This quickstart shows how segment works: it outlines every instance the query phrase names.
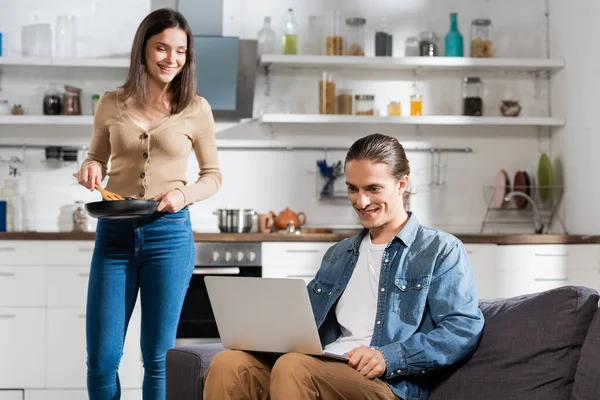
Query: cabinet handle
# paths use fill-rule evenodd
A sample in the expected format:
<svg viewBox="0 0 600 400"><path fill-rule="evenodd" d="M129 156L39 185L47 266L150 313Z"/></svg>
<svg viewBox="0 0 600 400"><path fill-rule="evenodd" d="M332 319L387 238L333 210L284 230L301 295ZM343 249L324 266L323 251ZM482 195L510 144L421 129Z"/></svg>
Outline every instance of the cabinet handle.
<svg viewBox="0 0 600 400"><path fill-rule="evenodd" d="M312 280L314 277L314 275L305 275L293 274L291 275L285 275L289 278L299 278L303 279L304 278L308 278Z"/></svg>
<svg viewBox="0 0 600 400"><path fill-rule="evenodd" d="M84 253L82 252L87 253L94 251L93 250L93 248L79 248L78 251Z"/></svg>
<svg viewBox="0 0 600 400"><path fill-rule="evenodd" d="M13 319L17 316L16 315L12 314L0 314L0 319Z"/></svg>
<svg viewBox="0 0 600 400"><path fill-rule="evenodd" d="M231 268L195 268L193 271L193 275L240 275L240 268L233 267Z"/></svg>
<svg viewBox="0 0 600 400"><path fill-rule="evenodd" d="M15 275L14 273L10 272L0 272L0 277L14 277Z"/></svg>
<svg viewBox="0 0 600 400"><path fill-rule="evenodd" d="M78 318L80 319L84 319L86 318L86 314L78 314Z"/></svg>
<svg viewBox="0 0 600 400"><path fill-rule="evenodd" d="M473 254L473 251L472 250L468 250L465 252L469 255Z"/></svg>
<svg viewBox="0 0 600 400"><path fill-rule="evenodd" d="M90 274L89 273L85 273L81 272L77 275L80 277L89 277Z"/></svg>
<svg viewBox="0 0 600 400"><path fill-rule="evenodd" d="M568 280L567 278L535 278L534 281L539 282L555 282L553 281L560 282L564 282Z"/></svg>
<svg viewBox="0 0 600 400"><path fill-rule="evenodd" d="M542 253L535 253L535 256L538 257L567 257L567 255L566 253L560 254Z"/></svg>
<svg viewBox="0 0 600 400"><path fill-rule="evenodd" d="M318 250L316 249L287 249L286 252L289 253L318 253Z"/></svg>
<svg viewBox="0 0 600 400"><path fill-rule="evenodd" d="M0 252L12 252L16 251L16 248L12 247L0 247Z"/></svg>

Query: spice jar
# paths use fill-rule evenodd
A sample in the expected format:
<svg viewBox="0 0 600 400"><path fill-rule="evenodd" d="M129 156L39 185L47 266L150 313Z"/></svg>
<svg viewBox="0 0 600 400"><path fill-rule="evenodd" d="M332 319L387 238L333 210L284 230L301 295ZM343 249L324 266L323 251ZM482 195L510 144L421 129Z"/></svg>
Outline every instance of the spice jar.
<svg viewBox="0 0 600 400"><path fill-rule="evenodd" d="M337 114L344 115L353 115L353 108L352 89L339 89L337 97Z"/></svg>
<svg viewBox="0 0 600 400"><path fill-rule="evenodd" d="M388 111L388 116L401 116L401 103L397 101L391 101L388 105L387 107Z"/></svg>
<svg viewBox="0 0 600 400"><path fill-rule="evenodd" d="M392 56L393 41L393 37L390 29L384 19L381 23L375 34L375 56Z"/></svg>
<svg viewBox="0 0 600 400"><path fill-rule="evenodd" d="M463 116L483 116L483 101L482 97L483 93L483 86L480 78L474 77L466 77L463 81Z"/></svg>
<svg viewBox="0 0 600 400"><path fill-rule="evenodd" d="M335 114L335 106L336 100L335 91L336 93L334 79L332 74L328 72L323 72L321 80L319 82L319 114Z"/></svg>
<svg viewBox="0 0 600 400"><path fill-rule="evenodd" d="M81 115L81 103L80 99L81 89L71 86L65 84L65 91L63 94L63 115Z"/></svg>
<svg viewBox="0 0 600 400"><path fill-rule="evenodd" d="M374 102L375 98L374 95L368 95L364 94L360 95L356 94L355 97L355 115L375 115L374 108Z"/></svg>
<svg viewBox="0 0 600 400"><path fill-rule="evenodd" d="M422 97L419 93L415 93L411 95L410 100L410 115L413 116L421 116L422 114Z"/></svg>
<svg viewBox="0 0 600 400"><path fill-rule="evenodd" d="M344 51L344 38L342 32L343 27L342 24L342 18L340 10L331 10L328 15L327 33L326 40L326 55L343 55Z"/></svg>
<svg viewBox="0 0 600 400"><path fill-rule="evenodd" d="M364 32L365 28L366 20L365 18L346 18L347 32L347 38L348 48L345 55L356 56L365 56L364 48L365 50L365 37Z"/></svg>
<svg viewBox="0 0 600 400"><path fill-rule="evenodd" d="M9 115L11 114L11 110L7 100L0 100L0 115Z"/></svg>
<svg viewBox="0 0 600 400"><path fill-rule="evenodd" d="M471 56L478 58L489 58L493 57L492 23L490 19L476 19L472 21L471 28Z"/></svg>
<svg viewBox="0 0 600 400"><path fill-rule="evenodd" d="M420 56L437 56L439 47L439 38L435 32L430 31L420 32L419 40L420 50Z"/></svg>
<svg viewBox="0 0 600 400"><path fill-rule="evenodd" d="M76 207L72 214L72 220L73 224L72 231L86 232L90 231L89 222L89 218L87 213L84 207L84 201L76 201Z"/></svg>
<svg viewBox="0 0 600 400"><path fill-rule="evenodd" d="M405 57L416 57L420 56L420 44L419 39L413 36L411 36L406 38L405 43Z"/></svg>
<svg viewBox="0 0 600 400"><path fill-rule="evenodd" d="M93 94L92 97L92 115L94 115L97 107L98 101L99 103L100 96L97 94Z"/></svg>
<svg viewBox="0 0 600 400"><path fill-rule="evenodd" d="M50 83L48 88L44 94L43 103L43 115L60 115L62 108L62 103L60 93L56 90L56 86L54 83Z"/></svg>

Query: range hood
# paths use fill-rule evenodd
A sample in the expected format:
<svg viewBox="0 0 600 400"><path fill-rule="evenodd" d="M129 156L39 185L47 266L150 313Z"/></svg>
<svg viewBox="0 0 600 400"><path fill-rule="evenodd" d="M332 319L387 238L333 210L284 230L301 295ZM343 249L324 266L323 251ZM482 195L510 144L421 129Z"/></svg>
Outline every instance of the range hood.
<svg viewBox="0 0 600 400"><path fill-rule="evenodd" d="M222 37L222 0L177 0L177 8L187 19L193 33L197 80L197 93L208 101L212 108L215 118L235 119L248 118L252 117L256 76L257 54L257 40L241 40L237 37Z"/></svg>

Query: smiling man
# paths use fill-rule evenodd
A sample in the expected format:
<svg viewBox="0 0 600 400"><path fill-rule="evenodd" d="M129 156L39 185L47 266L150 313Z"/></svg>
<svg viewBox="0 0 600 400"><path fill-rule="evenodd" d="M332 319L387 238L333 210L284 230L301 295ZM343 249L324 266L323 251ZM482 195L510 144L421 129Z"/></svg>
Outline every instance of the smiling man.
<svg viewBox="0 0 600 400"><path fill-rule="evenodd" d="M427 399L429 391L427 383L430 375L469 356L476 348L484 325L471 266L463 244L450 234L420 225L415 215L405 211L410 168L403 148L395 138L379 134L373 134L360 139L351 146L345 161L345 173L349 199L364 228L357 236L343 240L330 248L325 255L316 276L308 285L309 295L324 351L348 355L348 363L306 355L291 353L279 357L239 351L227 351L215 356L206 375L205 399L316 399Z"/></svg>

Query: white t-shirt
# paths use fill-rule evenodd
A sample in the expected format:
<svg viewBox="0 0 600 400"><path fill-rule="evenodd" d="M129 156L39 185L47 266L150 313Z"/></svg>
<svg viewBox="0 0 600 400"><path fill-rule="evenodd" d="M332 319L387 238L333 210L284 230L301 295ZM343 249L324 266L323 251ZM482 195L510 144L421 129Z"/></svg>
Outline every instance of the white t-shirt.
<svg viewBox="0 0 600 400"><path fill-rule="evenodd" d="M383 253L388 244L372 244L370 234L366 234L361 243L358 261L347 286L336 306L335 311L337 320L341 327L341 334L336 341L327 345L324 350L332 353L341 355L361 345L369 346L373 333L377 309L377 301L379 290L379 283L380 271Z"/></svg>

